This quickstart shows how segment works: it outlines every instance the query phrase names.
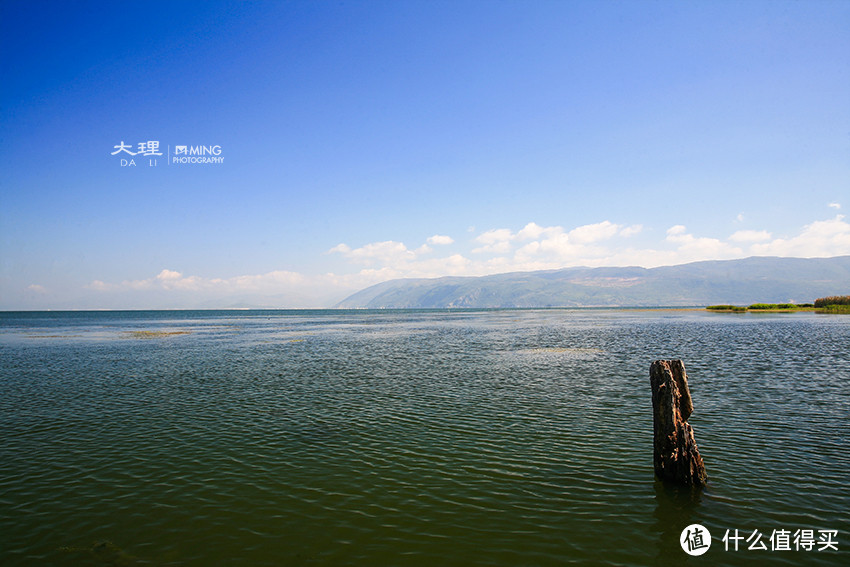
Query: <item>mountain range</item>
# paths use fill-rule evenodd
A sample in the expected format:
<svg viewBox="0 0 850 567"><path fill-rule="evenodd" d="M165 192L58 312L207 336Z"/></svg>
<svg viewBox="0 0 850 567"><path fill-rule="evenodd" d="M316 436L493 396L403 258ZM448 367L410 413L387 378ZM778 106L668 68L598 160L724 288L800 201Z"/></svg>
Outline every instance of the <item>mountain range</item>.
<svg viewBox="0 0 850 567"><path fill-rule="evenodd" d="M753 257L739 260L707 261L653 268L631 267L577 267L554 270L509 273L474 277L445 277L429 279L401 279L384 282L359 291L337 304L338 308L488 308L664 306L702 306L720 303L746 305L757 302L778 303L787 302L806 303L823 296L850 294L850 255L828 258L807 258Z"/></svg>

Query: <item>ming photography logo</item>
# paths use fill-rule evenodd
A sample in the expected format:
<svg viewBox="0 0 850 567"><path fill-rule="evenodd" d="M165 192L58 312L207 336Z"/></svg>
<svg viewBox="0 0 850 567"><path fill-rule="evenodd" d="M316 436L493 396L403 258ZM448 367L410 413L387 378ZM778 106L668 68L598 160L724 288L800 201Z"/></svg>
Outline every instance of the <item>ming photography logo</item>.
<svg viewBox="0 0 850 567"><path fill-rule="evenodd" d="M166 154L162 153L160 141L152 140L127 145L123 140L118 144L113 146L112 156L120 156L119 167L135 167L140 166L159 167L161 158L166 157L162 161L167 165L184 165L188 164L217 165L223 164L224 158L221 145L166 145Z"/></svg>

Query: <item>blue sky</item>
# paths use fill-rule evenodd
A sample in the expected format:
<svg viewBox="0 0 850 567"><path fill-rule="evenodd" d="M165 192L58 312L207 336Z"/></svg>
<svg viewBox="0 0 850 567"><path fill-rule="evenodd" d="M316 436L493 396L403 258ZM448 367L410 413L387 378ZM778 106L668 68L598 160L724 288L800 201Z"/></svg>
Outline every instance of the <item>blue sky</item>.
<svg viewBox="0 0 850 567"><path fill-rule="evenodd" d="M436 277L577 266L661 265L762 255L814 257L850 254L850 110L850 2L831 2L577 2L32 2L4 1L0 11L0 309L227 307L231 306L324 307L367 285L398 277ZM122 167L115 146L159 141L163 152L177 145L220 145L223 163L171 164L169 156L135 156L136 166Z"/></svg>

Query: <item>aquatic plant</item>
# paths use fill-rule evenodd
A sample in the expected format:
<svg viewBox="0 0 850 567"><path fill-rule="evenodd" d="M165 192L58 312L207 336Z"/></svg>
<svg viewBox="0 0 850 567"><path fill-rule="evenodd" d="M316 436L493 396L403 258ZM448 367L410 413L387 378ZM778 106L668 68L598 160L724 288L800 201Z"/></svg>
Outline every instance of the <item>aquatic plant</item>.
<svg viewBox="0 0 850 567"><path fill-rule="evenodd" d="M759 311L790 311L806 309L811 309L814 305L809 304L779 303L781 304L767 303L755 303L746 307L740 306L722 304L709 306L705 308L713 311L736 312Z"/></svg>
<svg viewBox="0 0 850 567"><path fill-rule="evenodd" d="M707 310L718 311L747 312L747 307L731 305L723 304L718 305L711 305L706 307Z"/></svg>
<svg viewBox="0 0 850 567"><path fill-rule="evenodd" d="M842 296L832 296L821 298L816 299L814 303L814 307L821 308L834 305L850 305L850 295L846 295Z"/></svg>
<svg viewBox="0 0 850 567"><path fill-rule="evenodd" d="M816 309L820 313L843 314L850 314L850 305L832 304Z"/></svg>

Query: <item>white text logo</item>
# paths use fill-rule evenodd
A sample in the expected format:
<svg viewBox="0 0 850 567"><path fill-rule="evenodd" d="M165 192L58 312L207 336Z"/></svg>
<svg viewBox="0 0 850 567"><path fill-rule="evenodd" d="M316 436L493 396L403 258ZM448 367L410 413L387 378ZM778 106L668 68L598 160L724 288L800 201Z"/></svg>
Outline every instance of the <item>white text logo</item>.
<svg viewBox="0 0 850 567"><path fill-rule="evenodd" d="M202 164L222 164L224 159L221 145L167 145L167 165ZM119 163L121 167L135 167L140 164L145 165L144 160L139 159L139 155L147 158L147 166L156 168L159 164L157 157L163 156L160 141L152 140L127 145L123 140L118 144L114 145L111 155L119 157Z"/></svg>

